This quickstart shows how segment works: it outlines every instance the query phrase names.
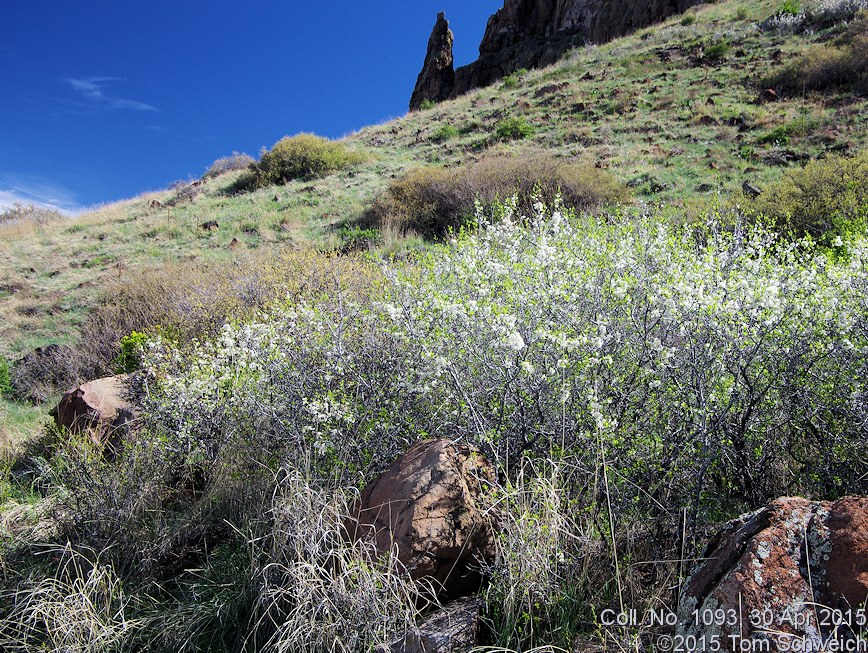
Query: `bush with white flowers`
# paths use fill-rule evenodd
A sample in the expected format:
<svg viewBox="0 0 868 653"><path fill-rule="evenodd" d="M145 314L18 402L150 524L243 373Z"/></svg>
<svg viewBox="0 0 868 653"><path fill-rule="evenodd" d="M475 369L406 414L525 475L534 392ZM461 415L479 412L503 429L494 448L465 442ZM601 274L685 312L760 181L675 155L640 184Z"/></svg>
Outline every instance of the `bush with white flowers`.
<svg viewBox="0 0 868 653"><path fill-rule="evenodd" d="M347 297L283 308L253 324L227 326L220 339L185 354L163 341L151 345L151 412L157 428L174 434L179 453L214 460L231 441L257 442L254 450L293 460L311 460L320 471L371 475L413 440L433 436L465 440L482 446L508 476L523 457L570 457L593 474L604 461L613 470L610 499L619 510L647 517L680 513L713 518L791 491L826 496L866 490L866 374L868 370L868 251L864 239L850 240L825 253L808 241L784 241L758 227L729 229L673 227L652 214L578 217L538 205L532 218L517 217L513 202L488 215L478 211L479 230L460 236L411 267L386 270L393 283L379 302L362 307Z"/></svg>

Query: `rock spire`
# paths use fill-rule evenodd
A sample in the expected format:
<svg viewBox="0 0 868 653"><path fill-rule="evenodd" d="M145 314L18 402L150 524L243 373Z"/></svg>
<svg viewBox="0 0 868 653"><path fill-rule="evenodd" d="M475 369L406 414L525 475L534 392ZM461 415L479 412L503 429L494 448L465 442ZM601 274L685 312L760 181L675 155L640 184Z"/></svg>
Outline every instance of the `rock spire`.
<svg viewBox="0 0 868 653"><path fill-rule="evenodd" d="M453 47L454 37L444 13L439 13L428 43L428 48L423 68L418 77L410 102L410 110L418 110L425 100L438 102L449 98L453 93L455 82L455 74L453 60Z"/></svg>

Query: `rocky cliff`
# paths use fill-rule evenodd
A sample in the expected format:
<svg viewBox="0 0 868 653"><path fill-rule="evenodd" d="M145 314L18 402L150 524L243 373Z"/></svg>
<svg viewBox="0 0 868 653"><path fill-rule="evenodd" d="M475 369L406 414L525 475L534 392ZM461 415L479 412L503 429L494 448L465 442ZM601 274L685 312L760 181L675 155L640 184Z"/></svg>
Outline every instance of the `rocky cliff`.
<svg viewBox="0 0 868 653"><path fill-rule="evenodd" d="M447 97L455 97L473 88L486 85L518 69L540 67L553 63L569 49L588 42L601 43L665 19L699 3L699 0L506 0L504 6L490 17L480 48L480 58L473 63L460 68L448 77L453 86ZM436 101L443 100L442 87L436 85L439 95L426 94L426 69L443 70L439 63L446 60L442 47L448 42L448 61L452 60L452 38L445 18L441 13L429 44L429 51L411 103L411 109L416 108L426 99ZM439 36L443 28L441 23L445 23L448 39ZM431 50L436 37L440 48Z"/></svg>
<svg viewBox="0 0 868 653"><path fill-rule="evenodd" d="M416 110L426 100L438 102L450 97L454 89L455 81L455 74L453 62L453 48L454 38L444 14L440 12L428 42L428 48L423 68L418 77L415 88L410 100L410 110Z"/></svg>

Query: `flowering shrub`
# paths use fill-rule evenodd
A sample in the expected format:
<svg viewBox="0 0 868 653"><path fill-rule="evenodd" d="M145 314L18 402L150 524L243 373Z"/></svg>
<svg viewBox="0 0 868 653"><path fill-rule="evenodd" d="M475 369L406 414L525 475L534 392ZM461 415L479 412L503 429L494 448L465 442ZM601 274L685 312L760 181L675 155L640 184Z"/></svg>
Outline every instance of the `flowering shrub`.
<svg viewBox="0 0 868 653"><path fill-rule="evenodd" d="M797 33L809 28L825 28L850 21L861 11L868 9L868 0L814 0L802 12L797 3L785 2L781 10L760 24L760 28L769 31L776 31L783 34L790 34Z"/></svg>
<svg viewBox="0 0 868 653"><path fill-rule="evenodd" d="M384 301L366 307L349 301L303 302L251 323L225 327L219 339L184 353L159 340L150 353L152 414L165 431L177 433L187 450L211 459L232 436L264 437L268 451L289 447L293 454L318 457L319 463L362 472L383 464L409 440L427 436L458 438L480 444L506 470L524 456L560 454L613 461L619 470L621 502L653 512L688 506L696 517L706 509L740 509L789 491L833 495L860 489L864 452L866 340L866 250L863 238L841 243L845 263L832 263L808 241L784 242L761 228L697 232L665 225L652 216L577 218L541 206L525 228L508 202L495 217L479 212L480 233L464 236L410 270L389 270L394 286Z"/></svg>
<svg viewBox="0 0 868 653"><path fill-rule="evenodd" d="M825 27L852 20L860 11L868 10L868 0L815 0L808 8L806 12L809 22L814 25Z"/></svg>
<svg viewBox="0 0 868 653"><path fill-rule="evenodd" d="M677 571L645 576L642 561L675 560L696 550L701 528L790 492L823 498L868 491L868 393L868 247L863 233L840 239L832 259L809 240L787 241L761 226L677 228L650 213L579 217L537 204L530 218L517 215L515 200L476 213L480 230L459 236L405 268L386 267L390 286L363 302L337 290L280 307L249 322L225 325L218 338L186 350L158 337L150 341L145 356L148 413L153 431L169 434L163 444L170 455L217 483L220 469L303 470L311 488L362 484L418 438L443 437L475 443L499 466L503 487L497 507L502 530L488 594L490 618L505 643L548 643L591 618L570 605L601 605L635 588L630 601L654 601L653 584L670 587ZM527 478L530 458L551 476Z"/></svg>
<svg viewBox="0 0 868 653"><path fill-rule="evenodd" d="M0 212L0 227L25 223L29 223L37 225L44 225L63 220L65 216L57 210L52 208L37 207L31 204L27 205L23 205L19 203L15 203L11 206L3 208Z"/></svg>

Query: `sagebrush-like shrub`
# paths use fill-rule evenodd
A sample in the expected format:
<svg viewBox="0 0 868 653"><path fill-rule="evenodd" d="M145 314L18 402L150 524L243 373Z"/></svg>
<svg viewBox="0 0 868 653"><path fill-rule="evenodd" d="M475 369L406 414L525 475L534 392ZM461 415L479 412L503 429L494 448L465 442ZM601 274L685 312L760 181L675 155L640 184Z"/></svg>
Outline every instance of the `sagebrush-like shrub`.
<svg viewBox="0 0 868 653"><path fill-rule="evenodd" d="M368 213L367 220L376 225L393 228L403 232L414 231L428 238L438 238L465 225L474 212L474 202L486 204L517 194L522 197L521 210L529 214L532 210L533 198L551 203L559 193L564 204L579 210L620 203L629 200L629 193L625 186L609 173L585 164L577 164L545 154L532 153L522 156L487 156L470 165L450 169L435 167L418 169L393 182Z"/></svg>
<svg viewBox="0 0 868 653"><path fill-rule="evenodd" d="M808 163L804 168L786 171L779 182L771 185L757 198L743 198L743 207L747 214L755 218L763 217L770 221L776 229L795 236L810 235L816 237L841 235L852 227L851 222L868 218L868 151L854 158L833 157Z"/></svg>
<svg viewBox="0 0 868 653"><path fill-rule="evenodd" d="M282 138L269 150L263 151L258 162L253 167L256 183L260 187L285 183L292 180L317 178L355 165L365 160L365 155L347 149L344 144L311 134L302 133L295 136Z"/></svg>
<svg viewBox="0 0 868 653"><path fill-rule="evenodd" d="M527 138L533 135L534 129L532 125L523 117L508 117L499 122L495 129L495 135L498 140L518 140Z"/></svg>
<svg viewBox="0 0 868 653"><path fill-rule="evenodd" d="M215 160L204 174L202 179L208 179L216 177L229 172L249 169L256 161L253 157L245 153L233 152L231 155Z"/></svg>

